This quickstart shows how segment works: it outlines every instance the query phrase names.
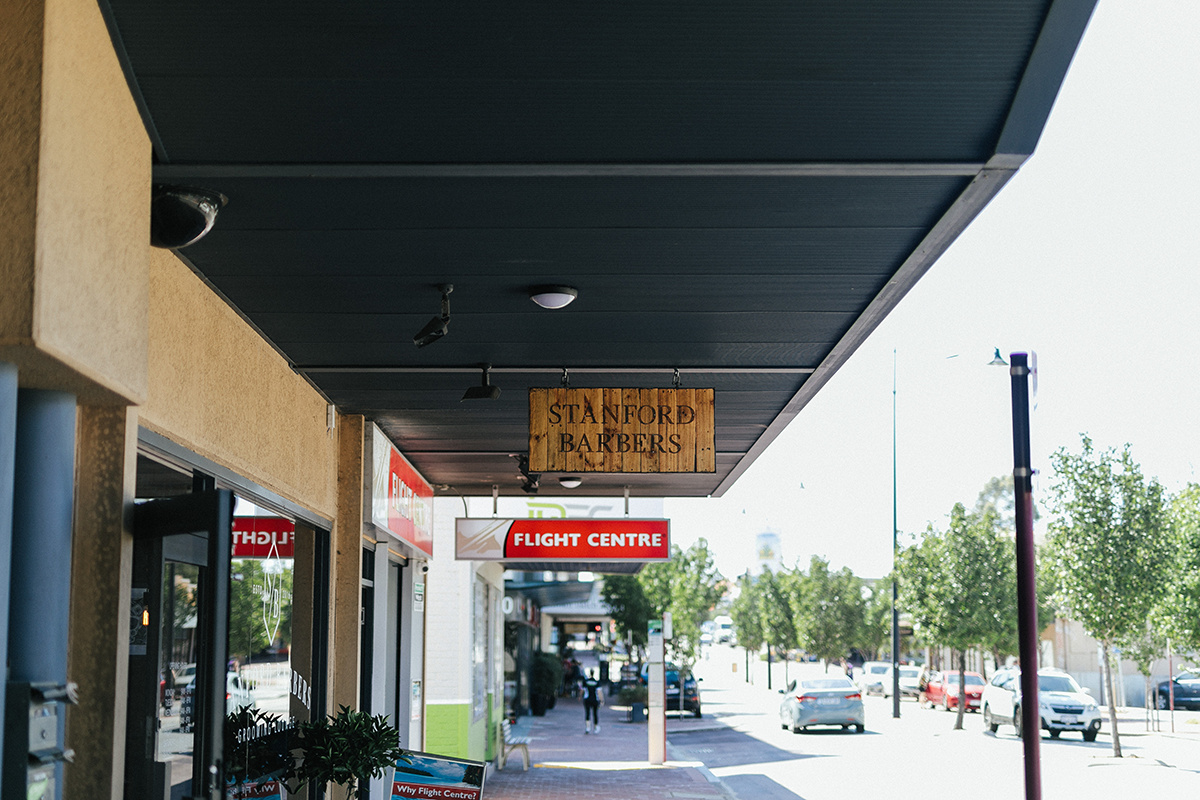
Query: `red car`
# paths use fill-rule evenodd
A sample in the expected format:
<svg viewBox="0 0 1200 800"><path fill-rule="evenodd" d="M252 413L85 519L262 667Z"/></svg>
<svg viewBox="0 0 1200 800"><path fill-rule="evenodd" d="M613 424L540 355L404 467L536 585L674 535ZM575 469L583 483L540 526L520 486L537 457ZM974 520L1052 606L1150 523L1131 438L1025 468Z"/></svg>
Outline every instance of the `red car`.
<svg viewBox="0 0 1200 800"><path fill-rule="evenodd" d="M959 671L943 672L931 677L927 684L926 693L927 701L932 704L941 705L944 710L951 711L957 709L959 698ZM982 676L975 672L965 672L966 711L979 711L985 681Z"/></svg>

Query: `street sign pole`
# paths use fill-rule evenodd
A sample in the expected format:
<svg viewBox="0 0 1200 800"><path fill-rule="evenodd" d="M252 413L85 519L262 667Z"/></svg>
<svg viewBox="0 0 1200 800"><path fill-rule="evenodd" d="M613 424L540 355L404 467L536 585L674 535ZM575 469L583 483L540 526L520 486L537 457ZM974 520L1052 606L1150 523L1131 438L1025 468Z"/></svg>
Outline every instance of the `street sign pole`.
<svg viewBox="0 0 1200 800"><path fill-rule="evenodd" d="M666 748L665 707L665 656L663 622L659 620L650 620L648 625L648 760L650 764L661 765L665 762Z"/></svg>

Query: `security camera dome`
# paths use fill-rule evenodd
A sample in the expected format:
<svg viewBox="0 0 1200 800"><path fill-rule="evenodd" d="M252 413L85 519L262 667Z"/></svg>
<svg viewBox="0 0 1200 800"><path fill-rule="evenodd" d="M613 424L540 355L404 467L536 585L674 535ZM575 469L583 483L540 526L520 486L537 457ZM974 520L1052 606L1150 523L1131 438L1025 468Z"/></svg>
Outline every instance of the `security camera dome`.
<svg viewBox="0 0 1200 800"><path fill-rule="evenodd" d="M205 236L212 228L220 208L226 204L227 198L220 193L192 187L157 185L153 187L151 215L151 245L167 249L179 249L194 243Z"/></svg>

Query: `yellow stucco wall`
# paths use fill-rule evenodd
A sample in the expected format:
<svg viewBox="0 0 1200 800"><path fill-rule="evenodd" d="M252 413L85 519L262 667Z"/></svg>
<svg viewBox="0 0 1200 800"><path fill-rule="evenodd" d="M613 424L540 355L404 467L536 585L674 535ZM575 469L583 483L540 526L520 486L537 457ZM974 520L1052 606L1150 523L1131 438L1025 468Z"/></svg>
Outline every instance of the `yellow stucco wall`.
<svg viewBox="0 0 1200 800"><path fill-rule="evenodd" d="M151 147L114 52L97 4L91 0L0 3L0 200L0 288L0 357L19 365L21 385L67 390L92 403L139 402L147 394L146 331Z"/></svg>
<svg viewBox="0 0 1200 800"><path fill-rule="evenodd" d="M146 403L139 409L140 423L283 496L328 517L336 517L337 441L327 427L327 406L323 398L288 367L284 360L170 251L151 250L149 290L149 389Z"/></svg>

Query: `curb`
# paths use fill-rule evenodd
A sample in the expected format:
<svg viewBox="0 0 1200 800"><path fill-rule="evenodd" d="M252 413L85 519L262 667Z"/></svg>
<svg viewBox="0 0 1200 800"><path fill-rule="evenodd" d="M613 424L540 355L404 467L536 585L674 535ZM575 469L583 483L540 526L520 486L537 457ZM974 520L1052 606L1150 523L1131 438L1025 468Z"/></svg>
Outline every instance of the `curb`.
<svg viewBox="0 0 1200 800"><path fill-rule="evenodd" d="M694 769L709 783L719 789L730 800L739 800L738 796L734 793L730 787L726 784L707 767L702 762L686 761L680 760L674 747L668 742L667 751L670 762L682 767Z"/></svg>

